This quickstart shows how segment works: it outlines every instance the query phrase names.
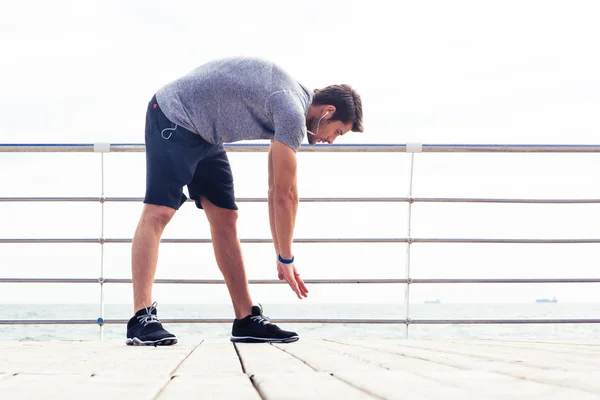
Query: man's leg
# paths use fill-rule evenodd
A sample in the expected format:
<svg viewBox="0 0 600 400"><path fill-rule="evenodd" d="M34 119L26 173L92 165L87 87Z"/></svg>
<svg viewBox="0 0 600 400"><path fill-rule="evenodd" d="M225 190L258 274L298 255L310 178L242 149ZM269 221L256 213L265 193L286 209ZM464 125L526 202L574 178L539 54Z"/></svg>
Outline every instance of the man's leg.
<svg viewBox="0 0 600 400"><path fill-rule="evenodd" d="M212 241L216 260L222 273L230 295L235 314L231 334L231 342L290 342L298 340L298 335L294 332L285 331L270 322L263 314L262 306L253 305L246 276L240 243L237 233L237 207L235 200L233 177L227 155L223 147L214 147L212 153L198 165L193 181L188 186L190 198L195 199L197 206L204 209L210 224Z"/></svg>
<svg viewBox="0 0 600 400"><path fill-rule="evenodd" d="M218 207L204 197L200 200L210 223L212 240L217 263L223 275L230 294L236 317L232 328L231 341L236 342L294 342L300 337L294 332L286 331L271 323L262 313L262 307L253 306L247 281L240 244L237 234L236 224L237 220L237 210L222 208Z"/></svg>
<svg viewBox="0 0 600 400"><path fill-rule="evenodd" d="M134 306L134 313L143 308L150 307L152 303L152 288L157 265L160 240L164 229L174 215L176 210L169 207L150 204L144 204L144 208L135 232L132 244L132 271Z"/></svg>
<svg viewBox="0 0 600 400"><path fill-rule="evenodd" d="M198 136L173 123L165 116L154 97L147 106L145 139L146 149L146 190L144 200L144 208L133 239L132 248L132 272L134 299L134 313L152 305L152 286L157 264L160 239L165 228L175 213L187 199L182 190L192 179L197 166L207 150L207 143Z"/></svg>
<svg viewBox="0 0 600 400"><path fill-rule="evenodd" d="M165 228L177 210L187 199L183 193L184 186L191 181L197 164L203 156L206 146L198 137L168 120L153 97L147 106L145 139L146 149L146 191L144 199L144 207L133 238L131 255L134 307L134 316L128 321L126 345L171 345L177 343L177 337L163 328L158 316L156 305L152 298L152 288L157 265L160 240Z"/></svg>
<svg viewBox="0 0 600 400"><path fill-rule="evenodd" d="M211 234L216 261L224 277L233 305L236 318L241 319L251 314L251 310L253 305L248 286L243 260L240 243L237 234L237 210L221 208L213 204L207 199L203 197L200 201L210 224Z"/></svg>
<svg viewBox="0 0 600 400"><path fill-rule="evenodd" d="M157 315L156 304L152 300L152 289L157 265L160 240L164 229L175 213L175 209L169 207L145 203L144 208L136 229L132 243L132 275L134 299L134 314L127 324L127 345L172 345L177 343L177 337L164 329Z"/></svg>

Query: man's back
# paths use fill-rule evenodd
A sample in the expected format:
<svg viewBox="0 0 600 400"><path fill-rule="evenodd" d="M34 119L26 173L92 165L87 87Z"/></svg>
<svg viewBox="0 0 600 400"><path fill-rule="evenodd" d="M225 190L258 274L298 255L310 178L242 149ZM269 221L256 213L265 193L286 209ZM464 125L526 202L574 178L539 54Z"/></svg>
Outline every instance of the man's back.
<svg viewBox="0 0 600 400"><path fill-rule="evenodd" d="M159 89L156 94L159 105L167 117L173 122L199 135L209 142L215 144L254 139L273 139L276 130L282 129L277 138L295 149L299 147L305 133L304 121L312 100L312 92L294 80L283 70L271 62L258 59L237 57L212 61L197 68L180 78Z"/></svg>

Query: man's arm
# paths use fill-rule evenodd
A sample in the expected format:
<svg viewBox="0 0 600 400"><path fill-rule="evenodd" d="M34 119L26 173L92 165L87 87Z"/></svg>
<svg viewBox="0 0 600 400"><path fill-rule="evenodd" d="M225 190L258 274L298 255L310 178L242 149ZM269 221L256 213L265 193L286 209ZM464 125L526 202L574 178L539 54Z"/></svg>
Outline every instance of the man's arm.
<svg viewBox="0 0 600 400"><path fill-rule="evenodd" d="M271 145L269 152L269 214L272 234L276 251L283 258L287 260L291 259L293 255L292 246L295 223L298 205L298 197L296 173L297 166L295 151L285 144L275 139ZM299 298L307 297L308 290L293 263L284 263L277 261L278 278L286 281Z"/></svg>
<svg viewBox="0 0 600 400"><path fill-rule="evenodd" d="M284 259L291 259L293 255L292 246L294 229L298 206L297 174L297 168L296 153L288 146L277 140L273 140L269 150L269 192L268 197L270 225L276 252Z"/></svg>
<svg viewBox="0 0 600 400"><path fill-rule="evenodd" d="M292 248L293 236L299 200L297 186L297 171L296 150L300 147L305 129L305 116L296 96L286 92L278 92L270 98L266 105L267 109L273 116L274 138L269 151L269 213L275 249L284 260L290 260L294 255ZM286 281L300 299L307 296L308 291L293 262L283 262L277 261L278 278Z"/></svg>
<svg viewBox="0 0 600 400"><path fill-rule="evenodd" d="M277 233L275 221L275 207L274 203L275 193L274 177L273 172L273 159L272 155L273 145L271 145L269 149L268 156L268 202L269 216L270 226L275 252L276 258L279 253L279 247L277 237Z"/></svg>

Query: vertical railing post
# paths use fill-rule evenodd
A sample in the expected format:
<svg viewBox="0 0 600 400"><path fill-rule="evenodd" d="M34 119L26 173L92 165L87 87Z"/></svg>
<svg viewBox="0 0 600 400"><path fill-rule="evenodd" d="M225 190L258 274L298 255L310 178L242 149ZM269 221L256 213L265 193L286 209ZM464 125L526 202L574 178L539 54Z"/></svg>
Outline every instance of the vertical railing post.
<svg viewBox="0 0 600 400"><path fill-rule="evenodd" d="M105 240L104 236L105 214L105 207L104 162L104 153L110 151L110 143L94 143L94 152L100 152L101 170L101 194L99 199L101 207L101 232L99 240L100 246L100 275L98 279L100 286L100 315L97 320L100 328L100 340L103 340L104 334L103 326L104 326L104 271L104 246Z"/></svg>
<svg viewBox="0 0 600 400"><path fill-rule="evenodd" d="M411 153L408 202L407 240L406 253L406 273L405 296L405 338L409 339L409 326L411 322L410 313L410 286L412 282L411 273L411 246L413 242L411 231L412 229L412 207L414 202L413 193L414 163L415 153L422 151L422 144L416 143L408 143L406 147L406 151Z"/></svg>

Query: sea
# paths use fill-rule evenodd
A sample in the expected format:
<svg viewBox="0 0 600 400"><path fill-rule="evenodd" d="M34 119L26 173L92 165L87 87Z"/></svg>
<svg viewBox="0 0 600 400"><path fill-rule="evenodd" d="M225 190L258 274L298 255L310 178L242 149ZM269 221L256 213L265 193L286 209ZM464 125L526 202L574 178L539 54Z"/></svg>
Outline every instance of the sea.
<svg viewBox="0 0 600 400"><path fill-rule="evenodd" d="M408 328L403 324L279 323L280 327L297 332L303 339L403 339L407 337L411 339L541 339L581 339L600 338L600 324L586 323L551 324L411 324ZM410 304L409 315L411 319L447 320L452 319L600 319L600 303L557 303L446 304ZM355 318L381 319L405 319L406 307L402 304L372 304L358 303L328 304L263 304L264 314L276 323L277 318ZM25 340L29 341L50 340L99 340L101 336L100 328L97 324L85 325L48 325L0 324L0 340ZM0 306L0 320L31 319L97 319L100 315L99 304L73 304L5 304ZM233 318L232 306L225 304L163 304L158 307L158 318ZM171 323L164 326L180 338L229 339L231 323L201 323L187 324ZM129 319L131 315L131 305L106 304L104 312L104 319ZM102 328L102 339L124 339L126 330L125 324L106 324Z"/></svg>

